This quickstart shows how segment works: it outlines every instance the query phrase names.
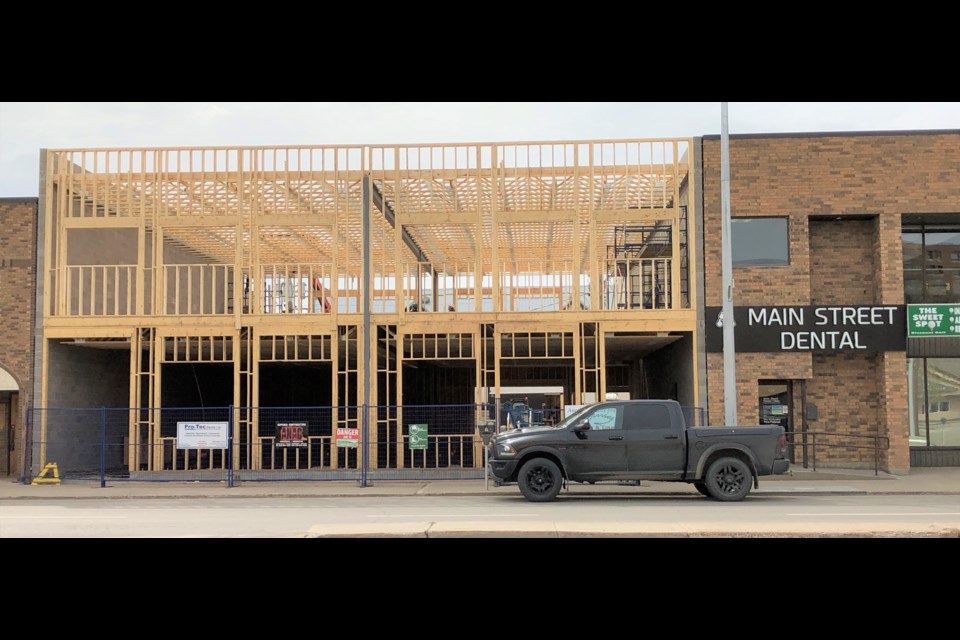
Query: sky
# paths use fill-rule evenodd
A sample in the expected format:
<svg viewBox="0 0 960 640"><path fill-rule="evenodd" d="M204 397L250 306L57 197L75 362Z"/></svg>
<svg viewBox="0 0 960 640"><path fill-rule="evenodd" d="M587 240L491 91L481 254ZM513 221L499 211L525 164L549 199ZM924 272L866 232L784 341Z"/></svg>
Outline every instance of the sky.
<svg viewBox="0 0 960 640"><path fill-rule="evenodd" d="M0 102L0 197L37 196L40 148L273 145L388 144L690 137L720 133L720 102L325 102L303 103L203 102L186 103ZM945 129L960 129L960 102L730 102L729 107L730 133L747 133Z"/></svg>

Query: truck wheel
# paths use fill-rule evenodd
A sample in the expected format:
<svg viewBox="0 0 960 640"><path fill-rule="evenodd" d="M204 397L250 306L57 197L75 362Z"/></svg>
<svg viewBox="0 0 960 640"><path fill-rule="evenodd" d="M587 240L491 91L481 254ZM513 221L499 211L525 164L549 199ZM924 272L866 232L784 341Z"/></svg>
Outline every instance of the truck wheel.
<svg viewBox="0 0 960 640"><path fill-rule="evenodd" d="M521 492L527 500L534 502L547 502L555 500L561 489L563 480L561 471L557 464L547 458L535 458L523 464L518 475L518 481Z"/></svg>
<svg viewBox="0 0 960 640"><path fill-rule="evenodd" d="M694 486L699 493L705 496L710 497L709 491L705 483L697 481L693 483Z"/></svg>
<svg viewBox="0 0 960 640"><path fill-rule="evenodd" d="M731 457L724 457L715 461L709 466L704 481L710 496L718 501L742 501L750 491L753 479L750 467L740 459Z"/></svg>

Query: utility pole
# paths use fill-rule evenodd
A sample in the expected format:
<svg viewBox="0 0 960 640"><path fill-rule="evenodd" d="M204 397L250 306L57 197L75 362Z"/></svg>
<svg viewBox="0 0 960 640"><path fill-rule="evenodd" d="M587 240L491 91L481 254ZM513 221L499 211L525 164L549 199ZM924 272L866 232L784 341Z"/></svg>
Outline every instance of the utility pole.
<svg viewBox="0 0 960 640"><path fill-rule="evenodd" d="M721 102L721 197L722 219L722 271L723 315L723 358L725 425L738 425L737 410L734 304L733 299L734 284L733 275L731 205L728 102Z"/></svg>

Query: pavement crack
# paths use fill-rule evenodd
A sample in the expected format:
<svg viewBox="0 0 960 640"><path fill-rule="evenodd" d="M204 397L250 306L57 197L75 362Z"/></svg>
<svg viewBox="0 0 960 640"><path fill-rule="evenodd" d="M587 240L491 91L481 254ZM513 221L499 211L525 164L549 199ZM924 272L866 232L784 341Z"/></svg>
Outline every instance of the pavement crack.
<svg viewBox="0 0 960 640"><path fill-rule="evenodd" d="M431 538L430 534L432 529L436 523L436 521L431 521L428 526L424 532L426 538Z"/></svg>

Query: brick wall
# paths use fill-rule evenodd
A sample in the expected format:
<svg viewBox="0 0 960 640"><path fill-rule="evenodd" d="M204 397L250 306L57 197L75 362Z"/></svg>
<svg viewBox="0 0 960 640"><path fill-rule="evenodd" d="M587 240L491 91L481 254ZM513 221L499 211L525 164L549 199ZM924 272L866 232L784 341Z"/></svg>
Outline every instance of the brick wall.
<svg viewBox="0 0 960 640"><path fill-rule="evenodd" d="M735 305L903 304L901 215L913 213L960 213L960 133L898 135L735 137L731 142L731 210L733 217L789 217L790 267L735 269ZM809 379L808 401L818 403L821 419L811 430L829 423L850 425L851 433L869 433L889 436L892 447L883 460L886 469L904 473L909 467L906 366L904 352L881 354L826 354L814 356L797 354L738 354L738 411L741 424L757 420L757 381L764 379ZM704 286L707 306L721 306L721 264L720 139L703 139ZM713 424L723 422L722 355L707 355L709 416ZM850 451L835 463L862 464L861 456ZM830 219L845 216L871 216L867 219ZM805 374L800 363L804 356L810 364ZM851 407L865 408L862 418Z"/></svg>
<svg viewBox="0 0 960 640"><path fill-rule="evenodd" d="M14 418L14 453L9 457L12 464L8 466L8 456L0 454L0 475L18 474L21 466L27 407L32 396L33 340L35 283L37 198L0 198L0 366L13 376L19 386L19 410ZM0 443L6 444L8 433L0 433Z"/></svg>
<svg viewBox="0 0 960 640"><path fill-rule="evenodd" d="M876 219L868 220L812 220L809 225L810 279L811 283L810 303L816 305L872 304L877 296L875 258L876 253L875 240L877 225Z"/></svg>
<svg viewBox="0 0 960 640"><path fill-rule="evenodd" d="M759 380L785 380L808 379L813 375L811 353L739 353L737 357L737 406L738 422L743 425L759 425ZM707 379L709 398L708 420L710 425L724 425L725 407L723 393L723 355L719 353L707 353Z"/></svg>
<svg viewBox="0 0 960 640"><path fill-rule="evenodd" d="M846 443L859 446L871 446L875 443L869 438L844 436L873 436L884 435L880 426L882 417L881 392L878 382L881 377L882 364L878 364L878 359L882 360L882 354L866 353L831 353L813 355L813 377L807 383L807 400L818 407L819 419L808 424L809 431L839 435L819 437L818 442L830 445ZM865 450L829 448L817 449L818 464L872 468L874 464L873 453Z"/></svg>

